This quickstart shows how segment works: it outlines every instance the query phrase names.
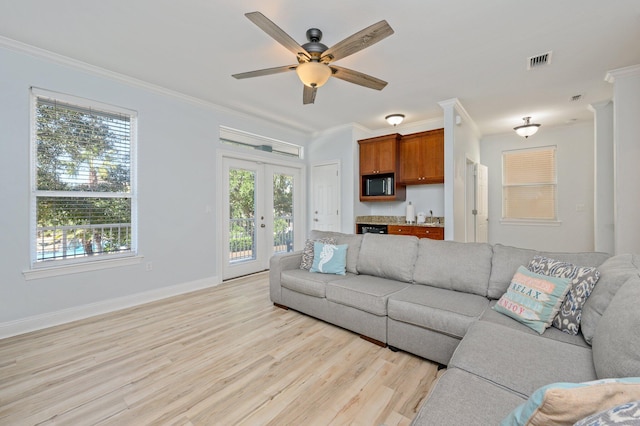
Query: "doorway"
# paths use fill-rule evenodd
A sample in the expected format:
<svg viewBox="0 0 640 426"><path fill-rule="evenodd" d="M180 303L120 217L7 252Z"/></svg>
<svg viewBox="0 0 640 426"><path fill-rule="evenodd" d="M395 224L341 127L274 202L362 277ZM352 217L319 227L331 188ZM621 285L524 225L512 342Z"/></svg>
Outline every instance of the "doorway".
<svg viewBox="0 0 640 426"><path fill-rule="evenodd" d="M224 208L222 232L223 240L223 280L267 270L270 257L275 254L294 250L300 243L300 236L303 232L302 215L302 193L301 168L224 157L223 162L223 204Z"/></svg>
<svg viewBox="0 0 640 426"><path fill-rule="evenodd" d="M467 242L488 242L488 168L482 164L476 163L467 158L466 173L465 228Z"/></svg>

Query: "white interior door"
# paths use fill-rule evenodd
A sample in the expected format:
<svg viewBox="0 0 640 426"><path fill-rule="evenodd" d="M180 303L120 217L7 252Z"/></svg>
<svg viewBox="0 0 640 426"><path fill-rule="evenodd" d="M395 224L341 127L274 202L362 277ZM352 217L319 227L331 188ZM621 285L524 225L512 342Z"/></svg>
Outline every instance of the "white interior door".
<svg viewBox="0 0 640 426"><path fill-rule="evenodd" d="M330 164L313 165L312 170L311 182L312 188L312 229L327 231L340 231L340 196L339 173L339 163L328 163Z"/></svg>
<svg viewBox="0 0 640 426"><path fill-rule="evenodd" d="M489 224L488 211L488 170L487 166L480 164L476 164L476 208L477 212L476 217L476 242L488 242L488 228Z"/></svg>
<svg viewBox="0 0 640 426"><path fill-rule="evenodd" d="M223 216L223 280L262 271L268 269L269 258L275 253L291 251L301 245L302 228L301 223L303 201L301 197L301 171L297 168L267 164L260 162L224 157L223 162L223 206L225 206Z"/></svg>

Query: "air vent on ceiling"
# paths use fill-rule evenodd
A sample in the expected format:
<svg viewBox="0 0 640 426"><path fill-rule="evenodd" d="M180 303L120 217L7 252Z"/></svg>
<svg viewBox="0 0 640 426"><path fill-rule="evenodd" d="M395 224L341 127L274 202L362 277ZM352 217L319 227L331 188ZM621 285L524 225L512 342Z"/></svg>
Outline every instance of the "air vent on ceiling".
<svg viewBox="0 0 640 426"><path fill-rule="evenodd" d="M574 102L578 101L582 99L582 94L576 94L578 95L571 96L569 100L570 102Z"/></svg>
<svg viewBox="0 0 640 426"><path fill-rule="evenodd" d="M551 63L552 51L550 51L545 53L533 56L527 59L527 69L529 70L543 66Z"/></svg>

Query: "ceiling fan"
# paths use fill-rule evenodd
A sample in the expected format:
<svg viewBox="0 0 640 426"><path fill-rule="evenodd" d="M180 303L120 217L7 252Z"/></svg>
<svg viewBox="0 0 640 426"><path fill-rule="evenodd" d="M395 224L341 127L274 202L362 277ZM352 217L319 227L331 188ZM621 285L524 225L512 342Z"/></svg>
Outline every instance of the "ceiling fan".
<svg viewBox="0 0 640 426"><path fill-rule="evenodd" d="M295 70L304 85L303 98L303 104L314 103L315 98L318 87L322 86L332 76L342 80L369 88L381 90L386 86L387 82L363 73L331 64L335 61L344 58L372 45L394 33L393 29L383 20L356 33L329 48L321 42L322 32L316 28L311 28L306 32L307 42L301 46L296 41L260 12L245 13L247 18L295 55L299 64L271 68L236 74L232 77L239 79L256 77L280 73Z"/></svg>

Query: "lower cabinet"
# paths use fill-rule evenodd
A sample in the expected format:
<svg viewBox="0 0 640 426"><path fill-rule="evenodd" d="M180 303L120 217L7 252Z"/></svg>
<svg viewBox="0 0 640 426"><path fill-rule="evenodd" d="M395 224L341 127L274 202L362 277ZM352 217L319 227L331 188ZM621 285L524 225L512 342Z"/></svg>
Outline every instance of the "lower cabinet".
<svg viewBox="0 0 640 426"><path fill-rule="evenodd" d="M389 234L398 235L412 235L416 236L420 238L428 238L436 240L444 240L444 228L440 227L431 227L404 225L388 225L387 229Z"/></svg>

